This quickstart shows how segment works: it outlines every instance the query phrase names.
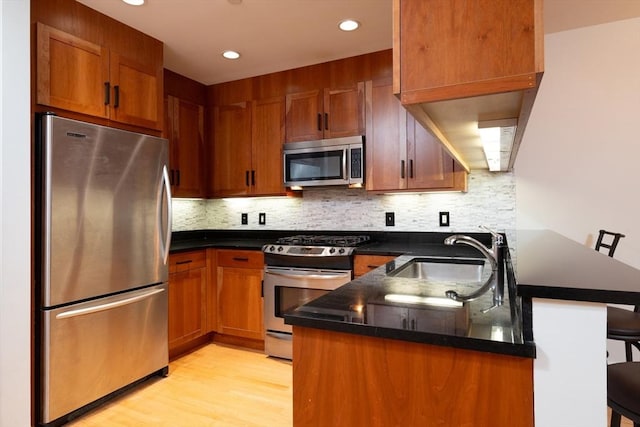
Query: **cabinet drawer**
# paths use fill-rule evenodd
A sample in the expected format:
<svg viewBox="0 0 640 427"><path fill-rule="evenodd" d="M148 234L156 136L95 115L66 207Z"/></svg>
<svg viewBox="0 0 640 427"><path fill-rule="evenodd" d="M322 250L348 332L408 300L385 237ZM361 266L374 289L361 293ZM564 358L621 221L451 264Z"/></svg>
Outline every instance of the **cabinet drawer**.
<svg viewBox="0 0 640 427"><path fill-rule="evenodd" d="M395 256L369 255L356 255L354 259L354 276L357 277L363 275L380 266L396 258Z"/></svg>
<svg viewBox="0 0 640 427"><path fill-rule="evenodd" d="M262 269L264 265L264 257L262 251L238 250L217 250L217 263L218 267L228 267L245 268Z"/></svg>
<svg viewBox="0 0 640 427"><path fill-rule="evenodd" d="M199 251L179 252L181 253L170 254L169 259L169 273L173 273L190 270L191 269L202 268L206 267L206 254L205 250L197 250Z"/></svg>

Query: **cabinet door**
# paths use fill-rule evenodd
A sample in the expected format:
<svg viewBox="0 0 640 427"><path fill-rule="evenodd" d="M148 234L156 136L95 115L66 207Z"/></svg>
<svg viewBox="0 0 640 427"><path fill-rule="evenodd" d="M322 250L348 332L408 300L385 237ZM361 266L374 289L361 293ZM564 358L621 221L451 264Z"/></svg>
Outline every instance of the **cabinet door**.
<svg viewBox="0 0 640 427"><path fill-rule="evenodd" d="M224 267L219 265L217 278L218 294L218 333L260 340L264 339L263 316L263 304L261 292L262 288L262 270L236 267Z"/></svg>
<svg viewBox="0 0 640 427"><path fill-rule="evenodd" d="M109 87L109 57L108 50L100 46L42 24L37 23L37 48L36 69L37 79L36 102L40 104L104 118L108 118L108 108L110 92Z"/></svg>
<svg viewBox="0 0 640 427"><path fill-rule="evenodd" d="M370 319L370 323L380 327L385 327L399 329L408 329L409 323L409 309L404 307L386 305L382 304L375 304L371 303L367 305L367 315Z"/></svg>
<svg viewBox="0 0 640 427"><path fill-rule="evenodd" d="M166 114L167 120L166 129L170 144L170 160L172 191L174 197L205 197L204 180L204 107L200 105L168 95L166 105Z"/></svg>
<svg viewBox="0 0 640 427"><path fill-rule="evenodd" d="M129 58L124 57L111 51L110 60L110 76L113 89L113 96L111 114L111 119L120 122L152 129L162 129L162 67L156 68L143 65Z"/></svg>
<svg viewBox="0 0 640 427"><path fill-rule="evenodd" d="M283 96L269 99L254 101L252 103L252 168L251 177L254 195L260 195L281 194L285 192L282 161L283 163L282 152L285 132L284 128L285 104Z"/></svg>
<svg viewBox="0 0 640 427"><path fill-rule="evenodd" d="M351 87L339 89L324 89L324 116L323 124L324 138L331 138L364 135L364 82L359 82Z"/></svg>
<svg viewBox="0 0 640 427"><path fill-rule="evenodd" d="M244 102L236 104L216 106L214 110L214 140L213 149L214 165L212 175L213 179L212 188L215 196L231 196L246 195L250 193L251 163L252 154L251 137L251 109L249 103Z"/></svg>
<svg viewBox="0 0 640 427"><path fill-rule="evenodd" d="M324 94L322 90L314 90L306 92L290 94L286 95L286 142L292 142L314 140L322 139L324 126L323 105Z"/></svg>
<svg viewBox="0 0 640 427"><path fill-rule="evenodd" d="M396 190L406 188L406 121L407 115L406 111L392 92L391 82L374 82L368 81L366 91L368 111L367 117L366 164L367 173L365 183L367 190L372 191Z"/></svg>
<svg viewBox="0 0 640 427"><path fill-rule="evenodd" d="M169 274L169 307L168 322L169 346L170 350L193 339L197 338L205 333L205 304L204 297L206 290L206 268L196 268Z"/></svg>
<svg viewBox="0 0 640 427"><path fill-rule="evenodd" d="M454 186L453 163L452 158L446 154L438 140L428 131L418 123L409 114L407 121L408 187L414 189L421 189L450 188Z"/></svg>

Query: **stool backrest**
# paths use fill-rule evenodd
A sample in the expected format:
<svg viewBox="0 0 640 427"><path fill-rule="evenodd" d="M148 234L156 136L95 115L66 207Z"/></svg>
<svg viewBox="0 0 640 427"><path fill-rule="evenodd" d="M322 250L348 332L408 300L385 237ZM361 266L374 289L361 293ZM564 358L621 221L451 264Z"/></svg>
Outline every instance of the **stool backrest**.
<svg viewBox="0 0 640 427"><path fill-rule="evenodd" d="M605 252L608 256L613 257L620 238L626 237L624 234L612 232L604 230L599 230L599 236L595 245L595 249L600 252L602 248L608 249L608 252Z"/></svg>

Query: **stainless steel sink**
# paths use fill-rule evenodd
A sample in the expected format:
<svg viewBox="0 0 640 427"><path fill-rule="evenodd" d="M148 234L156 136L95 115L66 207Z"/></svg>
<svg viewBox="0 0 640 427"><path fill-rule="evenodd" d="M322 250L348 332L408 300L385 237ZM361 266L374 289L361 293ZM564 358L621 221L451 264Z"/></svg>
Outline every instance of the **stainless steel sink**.
<svg viewBox="0 0 640 427"><path fill-rule="evenodd" d="M386 276L434 281L476 282L481 282L483 273L484 264L484 259L477 259L457 258L449 259L427 258L414 258L393 271L388 272Z"/></svg>

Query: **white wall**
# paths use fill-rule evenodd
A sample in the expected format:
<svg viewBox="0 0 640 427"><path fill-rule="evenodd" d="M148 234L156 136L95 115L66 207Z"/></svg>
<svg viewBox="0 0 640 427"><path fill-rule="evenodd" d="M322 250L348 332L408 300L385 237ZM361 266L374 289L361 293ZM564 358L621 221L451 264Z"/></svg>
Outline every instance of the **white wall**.
<svg viewBox="0 0 640 427"><path fill-rule="evenodd" d="M593 247L599 228L625 233L615 254L615 258L640 269L640 201L638 197L638 162L640 158L640 55L640 18L627 20L547 35L545 39L545 73L515 167L517 193L516 206L518 228L545 228L553 230L578 242ZM609 341L610 362L624 360L622 343Z"/></svg>
<svg viewBox="0 0 640 427"><path fill-rule="evenodd" d="M30 116L29 0L1 0L0 6L0 217L0 427L21 427L30 425L31 396L30 359L30 199Z"/></svg>

